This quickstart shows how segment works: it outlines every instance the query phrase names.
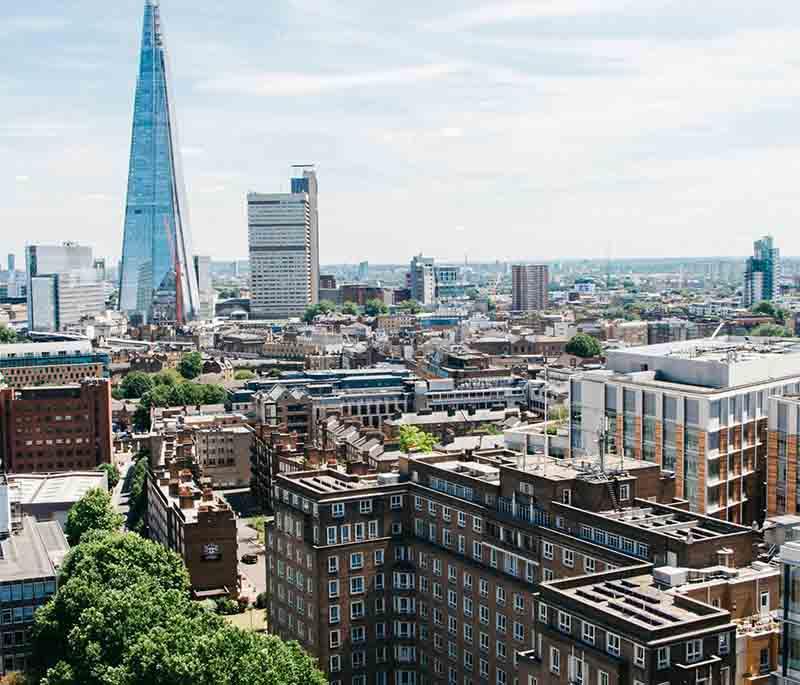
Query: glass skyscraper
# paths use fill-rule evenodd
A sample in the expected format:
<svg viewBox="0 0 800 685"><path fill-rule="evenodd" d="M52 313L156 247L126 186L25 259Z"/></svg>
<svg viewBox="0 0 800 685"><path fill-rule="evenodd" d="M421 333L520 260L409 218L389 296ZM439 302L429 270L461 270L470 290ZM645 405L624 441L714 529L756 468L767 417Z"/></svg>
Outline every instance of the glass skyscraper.
<svg viewBox="0 0 800 685"><path fill-rule="evenodd" d="M190 226L182 172L169 65L157 0L146 0L138 77L135 97L120 280L119 309L127 313L133 322L185 321L196 317L200 308L197 279L193 265Z"/></svg>

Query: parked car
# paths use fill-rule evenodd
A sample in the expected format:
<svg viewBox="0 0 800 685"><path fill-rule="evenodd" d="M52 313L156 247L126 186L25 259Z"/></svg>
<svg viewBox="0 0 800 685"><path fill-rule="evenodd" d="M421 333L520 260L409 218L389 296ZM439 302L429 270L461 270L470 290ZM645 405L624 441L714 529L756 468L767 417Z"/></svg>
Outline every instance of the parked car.
<svg viewBox="0 0 800 685"><path fill-rule="evenodd" d="M257 555L252 553L247 553L242 555L241 559L242 563L249 564L257 564Z"/></svg>

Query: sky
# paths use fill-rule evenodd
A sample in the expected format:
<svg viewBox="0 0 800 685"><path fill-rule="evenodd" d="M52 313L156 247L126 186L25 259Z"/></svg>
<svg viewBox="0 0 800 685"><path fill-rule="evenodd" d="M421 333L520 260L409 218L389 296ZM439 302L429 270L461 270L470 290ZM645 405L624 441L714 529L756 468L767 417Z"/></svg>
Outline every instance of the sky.
<svg viewBox="0 0 800 685"><path fill-rule="evenodd" d="M402 262L420 251L442 260L547 260L574 257L746 255L759 235L772 232L784 255L800 255L798 184L800 180L800 4L794 0L679 0L449 0L388 2L384 0L160 0L172 73L195 251L219 259L247 257L246 192L286 192L291 163L316 163L319 180L321 262ZM0 250L21 253L25 244L73 240L93 246L96 256L120 256L132 112L144 0L29 0L0 6Z"/></svg>

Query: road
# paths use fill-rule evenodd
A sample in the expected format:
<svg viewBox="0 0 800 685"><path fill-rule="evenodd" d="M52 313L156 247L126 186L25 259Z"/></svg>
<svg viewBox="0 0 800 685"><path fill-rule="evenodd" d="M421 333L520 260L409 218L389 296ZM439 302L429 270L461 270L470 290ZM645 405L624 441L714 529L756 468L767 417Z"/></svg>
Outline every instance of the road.
<svg viewBox="0 0 800 685"><path fill-rule="evenodd" d="M130 489L133 463L132 459L120 463L117 461L120 472L120 480L112 493L112 502L117 511L125 516L127 521L129 510Z"/></svg>
<svg viewBox="0 0 800 685"><path fill-rule="evenodd" d="M249 596L251 601L255 601L257 595L266 590L265 556L263 546L258 543L256 531L247 525L247 521L242 518L237 518L237 541L239 562L238 567L239 573L242 577L242 594ZM254 553L257 558L257 564L248 564L242 563L241 556L247 553Z"/></svg>

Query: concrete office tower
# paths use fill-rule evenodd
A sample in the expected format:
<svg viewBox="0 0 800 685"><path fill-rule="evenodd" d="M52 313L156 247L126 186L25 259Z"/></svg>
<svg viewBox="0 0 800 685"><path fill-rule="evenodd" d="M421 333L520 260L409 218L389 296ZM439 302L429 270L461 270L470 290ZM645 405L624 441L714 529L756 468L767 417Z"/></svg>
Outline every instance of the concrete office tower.
<svg viewBox="0 0 800 685"><path fill-rule="evenodd" d="M7 258L8 270L11 275L15 270L15 254L13 253L9 253Z"/></svg>
<svg viewBox="0 0 800 685"><path fill-rule="evenodd" d="M51 332L63 330L66 326L79 323L82 317L101 313L105 308L105 291L103 282L99 279L93 258L91 248L67 242L59 246L30 245L26 249L27 291L29 328L33 331Z"/></svg>
<svg viewBox="0 0 800 685"><path fill-rule="evenodd" d="M512 265L512 310L521 312L528 311L541 311L548 308L548 266L540 264L533 265L527 264Z"/></svg>
<svg viewBox="0 0 800 685"><path fill-rule="evenodd" d="M198 285L200 307L198 315L200 319L207 320L214 319L215 292L212 286L210 270L211 258L207 256L194 255L193 264Z"/></svg>
<svg viewBox="0 0 800 685"><path fill-rule="evenodd" d="M119 309L127 313L133 322L182 321L195 318L199 308L199 296L195 273L191 263L192 250L190 225L181 166L181 154L177 134L175 107L171 89L171 80L159 6L152 0L145 0L139 72L135 97L120 280Z"/></svg>
<svg viewBox="0 0 800 685"><path fill-rule="evenodd" d="M430 305L435 303L436 291L436 279L434 263L434 259L430 257L425 257L422 254L412 257L408 274L408 285L411 294L411 298L424 305Z"/></svg>
<svg viewBox="0 0 800 685"><path fill-rule="evenodd" d="M359 282L365 282L368 280L369 272L369 261L363 261L359 263L358 268L357 277Z"/></svg>
<svg viewBox="0 0 800 685"><path fill-rule="evenodd" d="M302 315L308 306L318 301L319 283L319 266L317 202L317 180L313 168L303 167L302 176L291 179L292 193L272 194L249 193L247 197L248 209L248 230L251 288L251 318L287 318Z"/></svg>
<svg viewBox="0 0 800 685"><path fill-rule="evenodd" d="M761 301L771 301L777 298L780 293L781 266L779 249L775 247L772 236L764 236L761 240L754 241L754 255L748 258L746 265L743 299L744 306L750 307Z"/></svg>

